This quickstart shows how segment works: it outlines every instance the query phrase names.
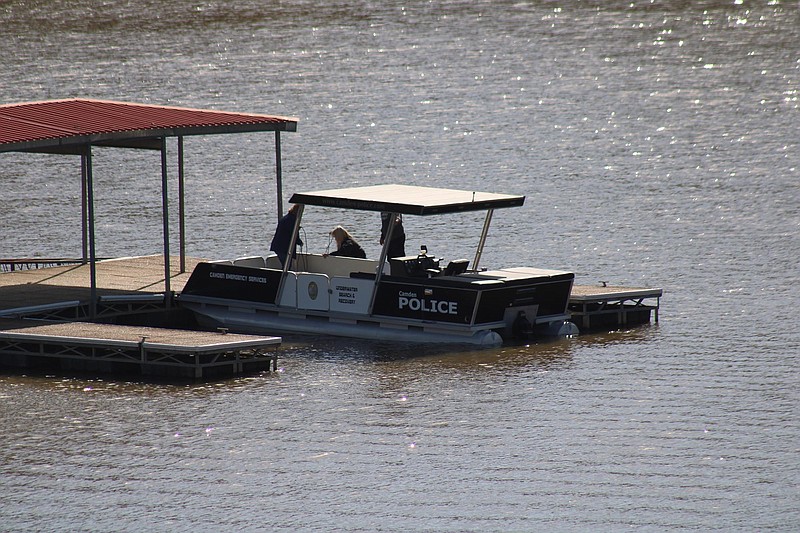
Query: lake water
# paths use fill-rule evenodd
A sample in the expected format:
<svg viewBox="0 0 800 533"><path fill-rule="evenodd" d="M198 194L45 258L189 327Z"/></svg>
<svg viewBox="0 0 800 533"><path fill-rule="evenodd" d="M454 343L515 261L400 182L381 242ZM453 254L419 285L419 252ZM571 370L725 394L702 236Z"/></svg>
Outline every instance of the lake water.
<svg viewBox="0 0 800 533"><path fill-rule="evenodd" d="M283 134L284 191L394 182L525 194L524 208L496 212L482 266L530 266L574 270L579 284L610 283L664 289L660 324L525 346L466 352L378 345L339 339L290 339L280 350L280 372L204 384L178 385L53 376L0 375L0 529L8 531L579 531L666 530L795 531L800 527L800 337L796 319L800 298L800 4L781 0L567 2L561 0L518 2L236 1L110 2L0 2L0 98L5 102L86 97L297 116L299 132ZM276 217L272 135L187 138L188 254L218 259L266 252ZM80 256L79 161L68 157L1 154L0 256ZM161 252L159 155L97 149L95 163L99 256L139 255ZM407 217L408 249L424 243L437 257L470 257L481 227L478 218L435 221ZM378 253L379 218L309 211L303 237L312 253L325 251L332 222L347 224L372 256Z"/></svg>

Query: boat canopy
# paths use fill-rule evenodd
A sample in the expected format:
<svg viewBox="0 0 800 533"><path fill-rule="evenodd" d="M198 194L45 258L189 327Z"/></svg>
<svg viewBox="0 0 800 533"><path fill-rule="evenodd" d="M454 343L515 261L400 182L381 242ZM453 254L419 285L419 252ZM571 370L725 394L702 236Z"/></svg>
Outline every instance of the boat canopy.
<svg viewBox="0 0 800 533"><path fill-rule="evenodd" d="M296 204L310 205L369 211L391 212L409 215L432 215L472 211L479 211L522 206L525 200L524 196L427 187L396 184L381 185L294 193L289 202Z"/></svg>
<svg viewBox="0 0 800 533"><path fill-rule="evenodd" d="M82 155L88 145L161 150L160 138L166 137L271 131L296 131L298 119L294 118L250 113L235 113L205 109L196 109L93 99L66 99L0 105L0 152L20 151Z"/></svg>
<svg viewBox="0 0 800 533"><path fill-rule="evenodd" d="M93 159L92 150L97 146L161 151L161 188L164 249L164 289L167 306L171 305L170 247L167 137L177 137L178 194L180 245L180 271L185 272L184 149L184 136L256 132L274 132L278 215L281 216L282 196L282 178L280 133L297 131L297 118L247 113L241 113L92 99L66 99L0 105L0 154L7 152L27 152L73 155L81 157L81 215L83 250L82 261L90 263L90 318L96 317L97 291L96 269Z"/></svg>

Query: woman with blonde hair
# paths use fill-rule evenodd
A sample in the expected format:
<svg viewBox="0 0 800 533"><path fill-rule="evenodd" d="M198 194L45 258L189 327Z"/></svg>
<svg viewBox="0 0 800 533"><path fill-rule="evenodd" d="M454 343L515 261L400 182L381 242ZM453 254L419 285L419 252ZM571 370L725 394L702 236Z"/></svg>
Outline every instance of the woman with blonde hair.
<svg viewBox="0 0 800 533"><path fill-rule="evenodd" d="M336 226L330 233L331 237L336 241L337 246L337 250L328 254L334 256L360 258L366 258L366 254L359 244L353 238L346 229L341 226Z"/></svg>

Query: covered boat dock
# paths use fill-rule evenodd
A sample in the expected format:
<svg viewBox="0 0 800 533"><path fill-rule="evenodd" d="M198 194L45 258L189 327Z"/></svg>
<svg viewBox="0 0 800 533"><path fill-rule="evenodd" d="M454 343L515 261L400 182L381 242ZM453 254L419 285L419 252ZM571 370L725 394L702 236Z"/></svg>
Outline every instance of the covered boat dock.
<svg viewBox="0 0 800 533"><path fill-rule="evenodd" d="M166 259L170 256L168 184L168 137L177 138L180 272L185 272L184 151L184 137L191 136L254 132L274 132L275 161L278 210L282 205L282 177L280 132L296 132L297 119L270 115L239 113L92 99L68 99L0 105L0 152L18 152L43 153L80 156L80 172L82 188L82 262L90 264L90 306L97 300L95 219L94 208L95 189L92 165L92 152L94 147L108 147L160 151L163 236L163 254ZM171 304L170 269L169 261L164 261L164 291L168 296L167 306Z"/></svg>

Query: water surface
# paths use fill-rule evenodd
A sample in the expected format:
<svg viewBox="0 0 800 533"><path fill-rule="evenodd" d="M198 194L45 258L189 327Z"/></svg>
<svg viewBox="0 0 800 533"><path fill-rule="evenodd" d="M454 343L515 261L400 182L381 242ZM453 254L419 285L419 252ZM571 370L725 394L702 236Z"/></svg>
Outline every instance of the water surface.
<svg viewBox="0 0 800 533"><path fill-rule="evenodd" d="M795 530L799 522L798 332L791 318L798 303L800 241L799 134L800 12L796 3L775 1L635 2L409 2L397 5L366 1L106 3L78 1L0 3L0 97L4 102L87 97L297 116L298 132L283 135L285 195L295 190L395 182L525 194L525 207L496 213L483 265L572 269L582 284L603 282L665 289L659 325L538 344L479 351L388 346L332 339L289 339L281 351L280 372L205 384L176 385L56 376L0 375L0 521L8 530L260 530L439 531L628 530ZM247 135L187 139L188 253L218 259L266 252L276 216L272 136ZM80 253L79 162L67 157L2 154L0 256L75 256ZM161 237L158 154L97 149L95 154L99 256L159 253ZM407 218L408 248L424 243L437 256L471 258L481 220ZM345 223L373 257L378 253L379 218L328 211L303 219L309 251L324 252L331 223Z"/></svg>

